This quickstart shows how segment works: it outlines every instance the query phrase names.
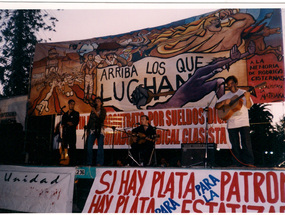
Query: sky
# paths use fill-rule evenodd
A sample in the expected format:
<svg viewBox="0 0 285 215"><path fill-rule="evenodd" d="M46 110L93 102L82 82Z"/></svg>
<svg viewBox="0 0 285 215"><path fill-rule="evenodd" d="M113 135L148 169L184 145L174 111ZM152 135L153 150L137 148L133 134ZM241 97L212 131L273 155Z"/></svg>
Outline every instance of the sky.
<svg viewBox="0 0 285 215"><path fill-rule="evenodd" d="M215 3L204 0L200 0L199 3L182 3L191 1L181 1L174 3L163 1L154 1L164 3L111 3L107 1L94 3L87 3L92 1L86 0L83 3L75 1L67 1L63 0L59 1L53 0L44 2L40 0L35 1L31 0L28 3L24 1L11 1L0 0L0 8L16 9L44 9L51 15L56 17L59 21L56 26L56 32L38 34L38 37L45 39L51 38L51 42L58 42L65 41L80 40L111 35L115 35L125 33L150 27L154 27L166 24L183 19L199 15L221 8L272 8L270 7L284 8L283 12L284 20L285 5L284 1L276 0L273 2L261 0L257 3L241 0L237 3L230 3L234 1L220 1L220 3ZM280 117L285 116L284 103L273 104L270 108L274 114L274 122L279 122Z"/></svg>
<svg viewBox="0 0 285 215"><path fill-rule="evenodd" d="M75 40L82 39L86 39L111 35L115 35L145 28L158 26L170 23L174 21L185 19L194 16L203 14L216 9L201 9L197 10L189 9L121 9L83 9L79 10L73 9L65 9L60 11L50 10L47 11L53 14L60 20L57 24L57 32L45 35L51 37L52 41L55 42Z"/></svg>

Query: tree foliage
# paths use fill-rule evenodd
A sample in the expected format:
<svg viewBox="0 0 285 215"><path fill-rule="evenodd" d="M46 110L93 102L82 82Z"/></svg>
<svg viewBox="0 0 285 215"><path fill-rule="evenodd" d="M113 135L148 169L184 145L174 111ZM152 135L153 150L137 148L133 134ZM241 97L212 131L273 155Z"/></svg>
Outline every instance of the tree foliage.
<svg viewBox="0 0 285 215"><path fill-rule="evenodd" d="M275 125L276 144L276 157L278 157L276 165L277 163L277 166L281 162L285 161L285 116L283 116L283 117L280 121L280 122ZM285 163L283 166L284 167Z"/></svg>
<svg viewBox="0 0 285 215"><path fill-rule="evenodd" d="M55 31L56 22L59 21L54 17L50 16L47 11L41 10L1 10L0 13L0 40L2 48L0 55L0 82L3 87L3 96L8 97L28 94L29 79L29 75L31 68L31 64L35 49L36 42L42 42L42 39L37 39L37 34L41 31Z"/></svg>
<svg viewBox="0 0 285 215"><path fill-rule="evenodd" d="M264 165L266 164L265 157L264 155L265 151L269 151L273 150L273 142L274 136L272 135L273 133L274 127L272 126L272 122L273 116L269 109L267 108L268 104L254 104L249 111L250 122L251 134L251 140L255 159L255 163L258 165Z"/></svg>
<svg viewBox="0 0 285 215"><path fill-rule="evenodd" d="M276 166L279 162L284 160L285 144L284 140L285 129L284 131L285 122L284 124L285 116L279 123L274 126L272 122L273 116L268 107L271 104L254 104L249 111L251 132L251 138L255 159L256 165L263 166Z"/></svg>

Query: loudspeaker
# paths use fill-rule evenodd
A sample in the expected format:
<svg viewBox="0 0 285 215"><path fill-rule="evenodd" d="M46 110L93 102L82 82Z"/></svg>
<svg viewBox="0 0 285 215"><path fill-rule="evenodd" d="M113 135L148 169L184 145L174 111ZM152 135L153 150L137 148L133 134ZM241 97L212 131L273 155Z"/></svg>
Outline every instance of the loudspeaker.
<svg viewBox="0 0 285 215"><path fill-rule="evenodd" d="M9 122L7 123L0 123L0 163L9 164L19 164L23 163L24 158L23 154L24 146L24 135L23 126L19 123L13 122Z"/></svg>
<svg viewBox="0 0 285 215"><path fill-rule="evenodd" d="M55 116L53 115L47 115L45 116L29 116L27 120L27 145L26 149L29 154L29 163L40 165L44 164L45 165L51 165L52 163L52 150L53 132L54 128Z"/></svg>
<svg viewBox="0 0 285 215"><path fill-rule="evenodd" d="M181 147L182 155L181 157L182 167L197 166L204 166L206 149L206 143L195 143L191 144L182 144ZM208 143L207 158L207 162L209 166L213 166L214 164L214 159L216 144L214 143Z"/></svg>

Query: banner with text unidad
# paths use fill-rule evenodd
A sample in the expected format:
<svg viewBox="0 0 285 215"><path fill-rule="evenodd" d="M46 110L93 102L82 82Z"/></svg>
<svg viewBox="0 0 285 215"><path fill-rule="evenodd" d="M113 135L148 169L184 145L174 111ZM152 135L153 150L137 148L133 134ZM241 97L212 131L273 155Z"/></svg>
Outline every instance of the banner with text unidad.
<svg viewBox="0 0 285 215"><path fill-rule="evenodd" d="M124 168L114 169L96 168L96 177L83 210L84 213L203 213L269 213L273 212L280 213L285 213L285 175L284 171L248 170L220 170L170 169L159 169L161 170L141 168L137 169Z"/></svg>
<svg viewBox="0 0 285 215"><path fill-rule="evenodd" d="M0 165L0 208L15 211L21 212L44 213L72 213L72 208L74 184L75 168L69 167L63 167L57 168L53 167L32 167L10 166Z"/></svg>
<svg viewBox="0 0 285 215"><path fill-rule="evenodd" d="M264 82L263 88L257 88L252 91L254 103L265 103L279 101L284 101L284 72L281 13L281 9L264 9L222 9L198 16L176 21L167 25L144 29L122 34L84 40L70 41L54 43L39 43L36 47L33 66L28 113L35 116L57 114L61 114L64 108L68 107L68 100L73 99L76 103L75 109L82 114L91 112L90 102L97 96L103 97L104 105L108 111L125 112L144 110L158 110L173 108L191 108L195 107L206 108L210 102L213 104L228 91L223 82L228 76L235 75L238 79L239 87L249 90Z"/></svg>

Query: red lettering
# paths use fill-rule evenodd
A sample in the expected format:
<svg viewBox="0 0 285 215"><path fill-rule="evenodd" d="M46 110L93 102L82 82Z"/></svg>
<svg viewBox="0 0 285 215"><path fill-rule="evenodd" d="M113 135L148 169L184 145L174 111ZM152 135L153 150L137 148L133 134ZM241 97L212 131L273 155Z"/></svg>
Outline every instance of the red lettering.
<svg viewBox="0 0 285 215"><path fill-rule="evenodd" d="M239 184L238 178L238 174L236 171L233 176L233 178L228 192L227 201L230 202L233 195L237 196L236 197L236 201L239 202L241 201L240 197Z"/></svg>
<svg viewBox="0 0 285 215"><path fill-rule="evenodd" d="M195 201L194 200L193 207L193 212L198 213L203 213L203 211L199 210L197 207L198 204L204 205L204 201L200 199L199 199Z"/></svg>
<svg viewBox="0 0 285 215"><path fill-rule="evenodd" d="M138 191L137 196L139 196L143 187L145 180L146 178L147 172L146 170L142 176L141 171L138 171L138 175L140 183L140 187Z"/></svg>
<svg viewBox="0 0 285 215"><path fill-rule="evenodd" d="M136 197L130 210L130 213L137 213L138 203L138 197Z"/></svg>
<svg viewBox="0 0 285 215"><path fill-rule="evenodd" d="M204 113L204 112L203 108L199 108L199 122L201 125L204 124L205 121L203 113Z"/></svg>
<svg viewBox="0 0 285 215"><path fill-rule="evenodd" d="M162 135L162 131L161 130L157 130L157 132L156 132L159 137L156 142L155 144L158 145L162 144L164 141L164 136Z"/></svg>
<svg viewBox="0 0 285 215"><path fill-rule="evenodd" d="M187 193L191 193L192 194L192 198L190 199L194 200L195 198L195 176L193 172L191 173L186 186L185 189L183 196L183 199L187 198L185 197L190 198L186 196L189 194ZM180 194L179 196L178 194L179 198L181 198ZM180 189L180 184L179 187Z"/></svg>
<svg viewBox="0 0 285 215"><path fill-rule="evenodd" d="M277 175L273 172L268 172L266 175L266 179L267 195L267 201L272 204L277 202L279 198L278 186L278 182ZM275 195L274 197L271 195ZM271 180L272 177L272 182ZM272 189L273 187L273 191Z"/></svg>
<svg viewBox="0 0 285 215"><path fill-rule="evenodd" d="M169 135L170 137L170 130L166 130L168 131L165 131L165 144L169 144L171 140L170 141Z"/></svg>
<svg viewBox="0 0 285 215"><path fill-rule="evenodd" d="M283 202L284 204L285 200L285 175L282 171L280 174L280 188L281 202Z"/></svg>
<svg viewBox="0 0 285 215"><path fill-rule="evenodd" d="M254 201L257 202L259 201L259 198L261 202L265 202L265 198L264 197L261 189L261 185L262 185L265 179L264 175L261 173L260 173L256 172L258 173L254 173Z"/></svg>
<svg viewBox="0 0 285 215"><path fill-rule="evenodd" d="M141 197L140 199L142 203L141 204L141 209L140 213L143 213L144 212L145 204L146 201L149 200L149 197Z"/></svg>
<svg viewBox="0 0 285 215"><path fill-rule="evenodd" d="M114 171L113 182L111 186L111 188L109 192L110 193L112 193L114 188L114 186L116 181L117 171Z"/></svg>
<svg viewBox="0 0 285 215"><path fill-rule="evenodd" d="M171 125L171 116L170 115L171 113L168 109L166 112L166 125L169 126Z"/></svg>
<svg viewBox="0 0 285 215"><path fill-rule="evenodd" d="M218 143L223 144L227 144L226 134L226 130L225 127L221 127L221 129L220 142Z"/></svg>
<svg viewBox="0 0 285 215"><path fill-rule="evenodd" d="M164 126L164 112L163 111L159 111L159 126Z"/></svg>
<svg viewBox="0 0 285 215"><path fill-rule="evenodd" d="M208 123L211 124L214 122L213 117L213 111L210 107L208 110Z"/></svg>
<svg viewBox="0 0 285 215"><path fill-rule="evenodd" d="M210 127L208 131L208 135L209 141L210 143L214 143L214 140L215 138L213 134L214 132L214 128L212 127Z"/></svg>
<svg viewBox="0 0 285 215"><path fill-rule="evenodd" d="M151 198L150 202L147 209L146 213L154 213L155 207L155 203L154 198Z"/></svg>
<svg viewBox="0 0 285 215"><path fill-rule="evenodd" d="M246 213L247 211L247 206L246 205L242 205L242 213Z"/></svg>
<svg viewBox="0 0 285 215"><path fill-rule="evenodd" d="M77 129L82 130L80 129L84 129L85 123L85 116L80 116L79 119L79 123L77 127Z"/></svg>
<svg viewBox="0 0 285 215"><path fill-rule="evenodd" d="M209 211L207 212L212 213L214 212L214 207L218 206L218 203L214 202L208 202L205 204L209 207Z"/></svg>
<svg viewBox="0 0 285 215"><path fill-rule="evenodd" d="M181 209L181 213L190 213L191 211L186 209L187 204L191 204L192 202L192 200L183 200Z"/></svg>
<svg viewBox="0 0 285 215"><path fill-rule="evenodd" d="M183 184L183 177L189 174L185 172L176 172L175 175L178 176L179 176L179 190L178 197L181 198L182 194L183 186L182 188Z"/></svg>
<svg viewBox="0 0 285 215"><path fill-rule="evenodd" d="M204 134L205 132L204 133L204 128L200 128L199 131L199 135L200 139L199 137L199 142L203 143L204 141L205 143L205 138Z"/></svg>
<svg viewBox="0 0 285 215"><path fill-rule="evenodd" d="M102 190L103 191L95 190L96 195L97 194L102 194L108 190L110 186L109 182L104 181L104 177L107 175L112 175L112 172L110 171L105 171L102 175L100 179L100 183L104 185L106 185L106 189Z"/></svg>
<svg viewBox="0 0 285 215"><path fill-rule="evenodd" d="M191 109L187 109L186 112L186 124L188 125L192 124L192 113Z"/></svg>
<svg viewBox="0 0 285 215"><path fill-rule="evenodd" d="M133 191L133 197L136 193L137 177L137 170L133 170L135 171L133 172L128 186L127 185L126 193L125 191L124 195L129 195L130 192Z"/></svg>
<svg viewBox="0 0 285 215"><path fill-rule="evenodd" d="M220 127L215 127L215 131L216 137L215 143L219 143L220 141L220 135L219 137L220 131Z"/></svg>
<svg viewBox="0 0 285 215"><path fill-rule="evenodd" d="M253 210L257 212L258 213L263 213L264 211L264 206L249 205L248 208L248 210Z"/></svg>
<svg viewBox="0 0 285 215"><path fill-rule="evenodd" d="M166 196L161 194L161 193L163 186L163 181L165 173L166 172L160 172L156 171L153 173L153 177L151 191L151 195L149 196L153 197L155 189L156 184L160 182L159 192L157 197L164 197Z"/></svg>
<svg viewBox="0 0 285 215"><path fill-rule="evenodd" d="M131 114L127 113L125 115L125 120L126 124L125 122L125 127L132 127L131 120L130 119L130 115Z"/></svg>
<svg viewBox="0 0 285 215"><path fill-rule="evenodd" d="M274 206L270 206L269 211L269 213L275 213L276 212Z"/></svg>
<svg viewBox="0 0 285 215"><path fill-rule="evenodd" d="M115 210L115 213L119 213L119 208L124 204L125 200L125 196L119 196L117 202Z"/></svg>
<svg viewBox="0 0 285 215"><path fill-rule="evenodd" d="M218 212L219 213L226 213L225 205L224 202L221 202L220 205Z"/></svg>
<svg viewBox="0 0 285 215"><path fill-rule="evenodd" d="M193 115L193 124L196 125L198 124L198 110L195 108L194 107L192 111Z"/></svg>
<svg viewBox="0 0 285 215"><path fill-rule="evenodd" d="M198 139L198 128L194 128L193 131L193 140L192 140L194 143L199 142Z"/></svg>
<svg viewBox="0 0 285 215"><path fill-rule="evenodd" d="M186 119L185 116L185 109L182 109L182 125L187 125Z"/></svg>
<svg viewBox="0 0 285 215"><path fill-rule="evenodd" d="M176 110L172 110L171 112L172 116L172 125L176 126L177 124L177 111Z"/></svg>
<svg viewBox="0 0 285 215"><path fill-rule="evenodd" d="M182 131L182 143L188 143L188 139L185 137L188 136L188 131L185 127Z"/></svg>
<svg viewBox="0 0 285 215"><path fill-rule="evenodd" d="M224 201L225 197L225 186L230 182L231 178L231 177L230 173L222 171L221 174L221 186L220 190L221 188L220 197L221 201Z"/></svg>
<svg viewBox="0 0 285 215"><path fill-rule="evenodd" d="M149 123L150 122L154 121L153 120L153 112L149 111L151 112L148 112Z"/></svg>
<svg viewBox="0 0 285 215"><path fill-rule="evenodd" d="M126 194L126 190L128 186L128 182L130 177L130 170L127 171L127 174L125 179L124 176L125 178L125 173L126 171L124 170L123 169L121 179L120 186L118 194L120 195L122 193L123 189L125 190L124 193L125 196Z"/></svg>
<svg viewBox="0 0 285 215"><path fill-rule="evenodd" d="M158 112L156 111L153 112L154 117L153 120L153 124L154 126L158 126L159 119L158 114Z"/></svg>
<svg viewBox="0 0 285 215"><path fill-rule="evenodd" d="M227 207L231 209L231 213L236 213L238 208L240 208L240 205L236 204L229 203L225 205L227 206Z"/></svg>
<svg viewBox="0 0 285 215"><path fill-rule="evenodd" d="M178 114L177 115L178 119L177 122L178 120L178 125L182 125L182 115L181 111L183 110L179 109L178 110Z"/></svg>
<svg viewBox="0 0 285 215"><path fill-rule="evenodd" d="M174 128L171 132L171 138L170 143L175 143L176 138L175 133L176 130Z"/></svg>
<svg viewBox="0 0 285 215"><path fill-rule="evenodd" d="M248 190L249 192L249 187L248 176L252 175L252 173L250 172L240 172L240 175L243 176L244 176L244 198L245 202L249 202L249 194Z"/></svg>
<svg viewBox="0 0 285 215"><path fill-rule="evenodd" d="M166 186L164 193L165 194L168 192L170 192L170 198L173 199L174 199L174 175L173 171L170 175L167 183Z"/></svg>
<svg viewBox="0 0 285 215"><path fill-rule="evenodd" d="M97 201L100 201L101 197L100 195L98 199L96 202L97 195L94 195L89 208L88 213L92 213L93 210L93 213L97 211Z"/></svg>

